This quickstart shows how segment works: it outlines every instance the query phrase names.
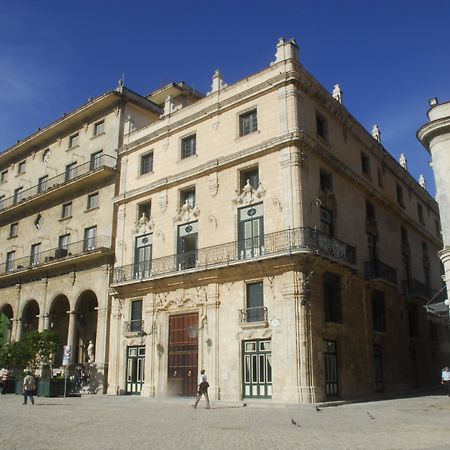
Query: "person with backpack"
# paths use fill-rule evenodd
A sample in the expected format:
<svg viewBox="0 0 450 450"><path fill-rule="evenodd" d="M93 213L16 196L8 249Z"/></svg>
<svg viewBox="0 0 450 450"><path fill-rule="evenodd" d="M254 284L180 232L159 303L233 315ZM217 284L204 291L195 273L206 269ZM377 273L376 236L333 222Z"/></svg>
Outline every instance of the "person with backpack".
<svg viewBox="0 0 450 450"><path fill-rule="evenodd" d="M33 395L36 388L36 382L30 371L27 371L27 374L23 381L23 392L24 400L23 405L27 405L27 399L29 398L30 400L32 405L34 405L34 400Z"/></svg>

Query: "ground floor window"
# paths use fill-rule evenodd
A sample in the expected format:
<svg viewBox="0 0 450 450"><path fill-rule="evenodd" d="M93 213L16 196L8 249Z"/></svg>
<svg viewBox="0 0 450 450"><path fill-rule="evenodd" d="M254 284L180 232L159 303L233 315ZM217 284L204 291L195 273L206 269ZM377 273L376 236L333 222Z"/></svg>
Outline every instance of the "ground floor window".
<svg viewBox="0 0 450 450"><path fill-rule="evenodd" d="M336 341L324 340L325 347L324 356L325 382L325 393L327 397L331 397L339 395L338 382L337 354L337 348Z"/></svg>
<svg viewBox="0 0 450 450"><path fill-rule="evenodd" d="M271 398L272 394L272 372L271 349L271 340L250 340L242 342L243 348L243 394L245 398Z"/></svg>
<svg viewBox="0 0 450 450"><path fill-rule="evenodd" d="M126 386L126 394L140 394L145 377L145 346L128 346L127 349L127 363Z"/></svg>

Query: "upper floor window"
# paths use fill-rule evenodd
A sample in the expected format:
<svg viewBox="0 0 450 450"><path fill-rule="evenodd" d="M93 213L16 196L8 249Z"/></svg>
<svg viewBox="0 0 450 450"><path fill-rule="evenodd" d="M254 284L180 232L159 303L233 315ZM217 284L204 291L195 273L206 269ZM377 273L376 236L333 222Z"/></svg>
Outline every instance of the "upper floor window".
<svg viewBox="0 0 450 450"><path fill-rule="evenodd" d="M135 300L131 302L131 312L130 331L133 332L137 332L142 330L142 304L143 304L142 300Z"/></svg>
<svg viewBox="0 0 450 450"><path fill-rule="evenodd" d="M68 250L68 249L70 242L70 234L63 234L65 235L60 235L58 238L58 248L61 249Z"/></svg>
<svg viewBox="0 0 450 450"><path fill-rule="evenodd" d="M332 236L334 235L333 231L333 216L332 211L326 208L321 206L320 209L320 230L324 233L329 234L327 235Z"/></svg>
<svg viewBox="0 0 450 450"><path fill-rule="evenodd" d="M0 182L2 182L3 183L7 181L8 170L5 170L1 172L0 178Z"/></svg>
<svg viewBox="0 0 450 450"><path fill-rule="evenodd" d="M147 201L147 202L140 203L138 206L138 220L143 217L144 214L147 219L149 219L151 216L151 201Z"/></svg>
<svg viewBox="0 0 450 450"><path fill-rule="evenodd" d="M419 337L419 329L418 310L417 305L409 302L408 307L408 313L409 331L410 337Z"/></svg>
<svg viewBox="0 0 450 450"><path fill-rule="evenodd" d="M65 176L65 181L68 181L73 179L76 177L77 167L77 162L73 162L73 163L66 165Z"/></svg>
<svg viewBox="0 0 450 450"><path fill-rule="evenodd" d="M39 264L40 252L41 243L37 243L32 245L31 244L30 259L30 265L33 266Z"/></svg>
<svg viewBox="0 0 450 450"><path fill-rule="evenodd" d="M264 254L264 220L263 203L257 204L238 209L238 240L239 258L241 259L257 257Z"/></svg>
<svg viewBox="0 0 450 450"><path fill-rule="evenodd" d="M436 218L435 220L435 230L436 236L440 238L441 237L441 233L439 221Z"/></svg>
<svg viewBox="0 0 450 450"><path fill-rule="evenodd" d="M20 162L19 161L18 168L18 172L16 173L20 174L24 173L26 169L26 162L25 160Z"/></svg>
<svg viewBox="0 0 450 450"><path fill-rule="evenodd" d="M373 326L373 330L378 331L385 332L385 297L383 292L379 291L374 291L372 295L372 306Z"/></svg>
<svg viewBox="0 0 450 450"><path fill-rule="evenodd" d="M404 202L404 200L403 189L399 183L396 183L396 187L397 201L400 206L404 208L405 207Z"/></svg>
<svg viewBox="0 0 450 450"><path fill-rule="evenodd" d="M259 171L258 166L254 167L245 169L240 172L240 185L241 191L247 183L247 181L249 182L251 186L255 189L257 189L259 184Z"/></svg>
<svg viewBox="0 0 450 450"><path fill-rule="evenodd" d="M5 195L1 195L0 198L0 211L3 210L4 206Z"/></svg>
<svg viewBox="0 0 450 450"><path fill-rule="evenodd" d="M94 136L96 136L100 134L104 133L104 120L103 120L94 124Z"/></svg>
<svg viewBox="0 0 450 450"><path fill-rule="evenodd" d="M69 148L72 148L79 145L79 133L77 133L69 137Z"/></svg>
<svg viewBox="0 0 450 450"><path fill-rule="evenodd" d="M50 157L50 149L46 149L43 153L42 156L42 160L45 164L46 163L49 161Z"/></svg>
<svg viewBox="0 0 450 450"><path fill-rule="evenodd" d="M101 166L102 160L103 150L100 150L96 152L92 154L91 153L90 162L90 170L95 170L100 168Z"/></svg>
<svg viewBox="0 0 450 450"><path fill-rule="evenodd" d="M317 136L318 136L325 140L328 140L328 125L327 120L324 116L317 112L316 115L316 132Z"/></svg>
<svg viewBox="0 0 450 450"><path fill-rule="evenodd" d="M375 210L374 205L370 202L366 201L366 217L367 221L374 223L376 219L375 214Z"/></svg>
<svg viewBox="0 0 450 450"><path fill-rule="evenodd" d="M48 175L46 175L44 176L39 178L38 185L37 189L39 194L40 193L46 191L47 189Z"/></svg>
<svg viewBox="0 0 450 450"><path fill-rule="evenodd" d="M192 134L192 135L185 137L181 139L181 159L183 159L192 156L196 154L196 134Z"/></svg>
<svg viewBox="0 0 450 450"><path fill-rule="evenodd" d="M150 152L140 156L140 175L141 175L152 172L153 170L153 152Z"/></svg>
<svg viewBox="0 0 450 450"><path fill-rule="evenodd" d="M239 115L239 136L244 136L252 133L257 131L258 127L257 118L257 109L252 110Z"/></svg>
<svg viewBox="0 0 450 450"><path fill-rule="evenodd" d="M23 196L23 187L19 187L15 189L14 194L14 204L16 204L22 200Z"/></svg>
<svg viewBox="0 0 450 450"><path fill-rule="evenodd" d="M196 196L195 187L181 191L180 194L180 207L182 207L186 202L193 209L196 203Z"/></svg>
<svg viewBox="0 0 450 450"><path fill-rule="evenodd" d="M99 201L99 194L97 191L96 193L90 194L88 195L87 202L87 209L92 209L98 207Z"/></svg>
<svg viewBox="0 0 450 450"><path fill-rule="evenodd" d="M263 282L257 282L255 283L248 283L246 286L246 314L247 322L254 322L261 321L265 320L264 309Z"/></svg>
<svg viewBox="0 0 450 450"><path fill-rule="evenodd" d="M16 222L17 223L12 223L10 226L10 230L9 237L16 237L18 234L18 223Z"/></svg>
<svg viewBox="0 0 450 450"><path fill-rule="evenodd" d="M334 274L326 273L324 276L323 285L324 295L325 317L325 321L330 322L342 323L341 299L341 295L340 278Z"/></svg>
<svg viewBox="0 0 450 450"><path fill-rule="evenodd" d="M332 192L332 176L330 172L324 170L320 170L320 190L323 192Z"/></svg>
<svg viewBox="0 0 450 450"><path fill-rule="evenodd" d="M96 244L97 226L91 226L93 227L89 227L84 230L84 251L95 250L96 248Z"/></svg>
<svg viewBox="0 0 450 450"><path fill-rule="evenodd" d="M14 270L14 263L15 255L15 251L14 251L7 252L5 266L6 272L10 272L10 271Z"/></svg>
<svg viewBox="0 0 450 450"><path fill-rule="evenodd" d="M382 170L379 166L377 169L377 174L378 184L381 189L383 186L383 179Z"/></svg>
<svg viewBox="0 0 450 450"><path fill-rule="evenodd" d="M425 224L424 220L423 209L421 204L419 203L417 203L417 208L418 218L419 222L423 225Z"/></svg>
<svg viewBox="0 0 450 450"><path fill-rule="evenodd" d="M408 235L407 230L403 227L401 227L401 244L404 246L408 246L409 244L408 245L409 240L408 239Z"/></svg>
<svg viewBox="0 0 450 450"><path fill-rule="evenodd" d="M361 155L361 165L362 173L367 176L370 177L370 160L369 156L362 152Z"/></svg>
<svg viewBox="0 0 450 450"><path fill-rule="evenodd" d="M61 218L66 218L71 217L72 206L72 202L69 202L62 205L62 211Z"/></svg>

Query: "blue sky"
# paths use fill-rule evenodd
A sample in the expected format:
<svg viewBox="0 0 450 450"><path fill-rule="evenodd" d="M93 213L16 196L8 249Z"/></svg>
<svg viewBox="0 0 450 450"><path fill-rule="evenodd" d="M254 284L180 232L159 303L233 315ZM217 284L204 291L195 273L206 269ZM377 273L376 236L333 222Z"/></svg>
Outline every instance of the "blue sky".
<svg viewBox="0 0 450 450"><path fill-rule="evenodd" d="M383 144L397 158L403 152L407 155L410 172L417 179L420 173L425 173L430 191L434 195L433 175L428 163L430 158L415 137L417 129L426 122L427 99L437 96L441 101L450 100L450 0L381 0L374 2L360 0L280 1L153 1L86 1L66 2L47 0L36 2L18 0L1 5L0 50L0 151L82 104L89 98L114 88L124 72L126 86L144 95L170 81L184 81L203 92L209 91L213 71L220 67L227 83L232 83L264 68L274 59L276 42L280 36L295 37L300 47L300 58L305 67L330 91L336 82L344 89L346 107L369 131L375 122L380 125Z"/></svg>

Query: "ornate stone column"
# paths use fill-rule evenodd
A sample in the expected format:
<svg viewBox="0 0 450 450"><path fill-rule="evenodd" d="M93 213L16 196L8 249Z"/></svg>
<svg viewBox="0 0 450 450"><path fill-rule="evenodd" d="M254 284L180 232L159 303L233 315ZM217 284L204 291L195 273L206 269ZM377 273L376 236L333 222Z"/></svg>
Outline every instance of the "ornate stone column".
<svg viewBox="0 0 450 450"><path fill-rule="evenodd" d="M66 311L69 316L68 332L67 345L71 346L72 355L71 356L71 360L73 363L73 358L75 350L75 339L76 317L76 312L72 310L70 311Z"/></svg>
<svg viewBox="0 0 450 450"><path fill-rule="evenodd" d="M114 289L110 289L110 294L112 295L111 308L111 324L110 329L109 352L111 359L108 369L108 380L107 395L120 395L120 367L121 357L120 359L121 351L120 345L122 326L122 306L121 302L117 297L117 293Z"/></svg>
<svg viewBox="0 0 450 450"><path fill-rule="evenodd" d="M95 362L97 370L97 393L101 394L105 393L105 387L107 379L107 371L108 367L107 354L107 346L109 319L109 308L106 306L97 308L97 330L95 346Z"/></svg>
<svg viewBox="0 0 450 450"><path fill-rule="evenodd" d="M11 336L13 341L20 341L22 334L22 319L20 318L13 318L12 321L12 325Z"/></svg>

